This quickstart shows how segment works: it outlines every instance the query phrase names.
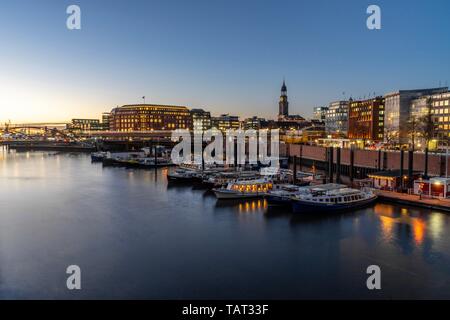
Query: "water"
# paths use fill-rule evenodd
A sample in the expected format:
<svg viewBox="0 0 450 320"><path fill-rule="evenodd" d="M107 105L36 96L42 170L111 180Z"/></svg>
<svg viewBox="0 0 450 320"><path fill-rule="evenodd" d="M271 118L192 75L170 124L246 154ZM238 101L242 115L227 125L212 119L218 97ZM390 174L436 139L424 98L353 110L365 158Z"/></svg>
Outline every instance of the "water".
<svg viewBox="0 0 450 320"><path fill-rule="evenodd" d="M102 164L91 164L88 155L40 153L8 153L3 149L0 153L0 299L25 298L141 298L162 299L233 298L237 299L316 298L450 298L450 216L436 211L382 203L358 211L326 217L296 216L268 208L266 201L219 202L208 192L187 187L167 187L166 169L145 171L116 168L102 168ZM73 264L80 265L82 272L82 290L69 292L66 287L66 267ZM366 287L366 267L374 264L381 266L381 291L369 291Z"/></svg>

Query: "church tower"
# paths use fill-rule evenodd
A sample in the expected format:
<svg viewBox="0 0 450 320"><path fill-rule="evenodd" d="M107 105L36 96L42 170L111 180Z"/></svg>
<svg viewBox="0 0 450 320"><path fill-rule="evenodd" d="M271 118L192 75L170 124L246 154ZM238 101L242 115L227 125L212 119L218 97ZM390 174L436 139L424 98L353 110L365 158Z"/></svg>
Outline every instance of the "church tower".
<svg viewBox="0 0 450 320"><path fill-rule="evenodd" d="M287 92L287 88L285 84L285 82L283 79L283 84L281 88L281 92L279 104L279 112L278 117L281 118L287 117L289 115L288 106L289 105L288 101Z"/></svg>

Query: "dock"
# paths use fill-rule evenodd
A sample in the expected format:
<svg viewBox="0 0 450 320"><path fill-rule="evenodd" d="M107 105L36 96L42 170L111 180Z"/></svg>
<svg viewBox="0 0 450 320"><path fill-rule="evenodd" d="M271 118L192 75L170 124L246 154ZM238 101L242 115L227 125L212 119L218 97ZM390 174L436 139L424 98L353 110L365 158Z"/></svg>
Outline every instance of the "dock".
<svg viewBox="0 0 450 320"><path fill-rule="evenodd" d="M433 209L448 212L450 213L450 199L438 198L432 198L423 196L408 194L382 190L374 190L380 200L399 203L408 205L430 209Z"/></svg>

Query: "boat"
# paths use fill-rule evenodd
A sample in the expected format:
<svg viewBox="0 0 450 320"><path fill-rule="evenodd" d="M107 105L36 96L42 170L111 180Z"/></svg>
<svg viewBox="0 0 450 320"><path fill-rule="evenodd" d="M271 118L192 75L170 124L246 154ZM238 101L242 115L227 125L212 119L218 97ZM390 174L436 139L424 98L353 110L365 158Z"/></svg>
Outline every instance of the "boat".
<svg viewBox="0 0 450 320"><path fill-rule="evenodd" d="M107 154L107 152L95 152L91 153L91 161L94 162L101 162L106 158Z"/></svg>
<svg viewBox="0 0 450 320"><path fill-rule="evenodd" d="M226 187L214 188L213 191L215 195L218 199L239 199L250 198L263 197L268 191L272 189L273 185L271 181L266 178L260 178L262 179L246 180L237 180L233 182L228 183Z"/></svg>
<svg viewBox="0 0 450 320"><path fill-rule="evenodd" d="M210 187L220 187L226 185L231 182L238 180L238 179L242 181L245 180L253 180L259 178L259 173L256 171L223 171L221 172L217 172L204 176L203 180L203 184Z"/></svg>
<svg viewBox="0 0 450 320"><path fill-rule="evenodd" d="M167 178L169 182L186 183L190 183L199 181L199 173L195 170L190 170L179 168L174 171L167 174Z"/></svg>
<svg viewBox="0 0 450 320"><path fill-rule="evenodd" d="M307 172L303 172L299 171L301 172L297 172L296 177L296 185L301 186L307 186L311 184L316 178L315 174L313 173Z"/></svg>
<svg viewBox="0 0 450 320"><path fill-rule="evenodd" d="M172 164L171 160L169 160L165 158L158 157L155 161L155 158L144 158L138 159L138 164L136 165L140 168L155 168L160 167L171 166Z"/></svg>
<svg viewBox="0 0 450 320"><path fill-rule="evenodd" d="M356 209L371 204L377 199L377 195L373 193L371 189L363 189L359 190L350 188L344 185L336 184L326 184L317 186L306 188L299 193L291 197L292 203L292 208L294 213L326 213L347 210Z"/></svg>
<svg viewBox="0 0 450 320"><path fill-rule="evenodd" d="M274 184L272 190L270 190L266 193L265 197L269 205L286 206L291 206L292 202L292 197L298 194L302 190L301 186L289 184Z"/></svg>

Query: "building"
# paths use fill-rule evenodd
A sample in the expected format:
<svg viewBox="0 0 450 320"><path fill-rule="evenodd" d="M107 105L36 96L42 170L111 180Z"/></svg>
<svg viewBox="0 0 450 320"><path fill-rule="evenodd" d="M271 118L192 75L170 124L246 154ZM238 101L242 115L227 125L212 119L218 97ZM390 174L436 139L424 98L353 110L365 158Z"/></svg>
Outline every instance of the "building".
<svg viewBox="0 0 450 320"><path fill-rule="evenodd" d="M284 118L288 116L289 114L289 104L287 94L287 88L285 84L285 82L283 79L283 83L281 89L281 93L279 103L279 109L278 118Z"/></svg>
<svg viewBox="0 0 450 320"><path fill-rule="evenodd" d="M318 107L314 107L313 110L313 119L320 121L325 121L326 111L327 113L328 107L320 106Z"/></svg>
<svg viewBox="0 0 450 320"><path fill-rule="evenodd" d="M186 129L190 129L192 125L192 120L190 112L186 107L182 106L156 105L154 104L141 104L137 105L126 105L115 108L111 111L109 122L111 131L144 131L163 130Z"/></svg>
<svg viewBox="0 0 450 320"><path fill-rule="evenodd" d="M442 93L420 97L411 101L411 116L415 118L418 128L423 124L422 118L427 115L430 110L435 129L433 137L441 142L450 138L450 92L447 91ZM419 131L415 137L415 143L417 147L424 146L425 142ZM411 140L411 135L408 136L409 140ZM408 141L409 144L412 141Z"/></svg>
<svg viewBox="0 0 450 320"><path fill-rule="evenodd" d="M223 114L218 117L212 117L211 119L211 123L212 127L218 129L222 131L231 130L229 129L236 130L240 129L240 124L239 117L237 116L232 116L228 114Z"/></svg>
<svg viewBox="0 0 450 320"><path fill-rule="evenodd" d="M336 101L330 103L325 113L325 117L324 121L325 125L325 129L327 133L337 133L346 136L348 132L348 113L349 101Z"/></svg>
<svg viewBox="0 0 450 320"><path fill-rule="evenodd" d="M379 141L383 141L384 119L384 98L382 97L371 98L371 99L355 101L351 100L349 101L348 122L348 139L355 139Z"/></svg>
<svg viewBox="0 0 450 320"><path fill-rule="evenodd" d="M110 112L105 112L103 113L102 114L102 124L101 122L102 128L103 130L108 131L110 130Z"/></svg>
<svg viewBox="0 0 450 320"><path fill-rule="evenodd" d="M210 112L208 112L202 109L193 109L189 112L191 113L192 121L192 130L197 131L205 131L211 129L211 116Z"/></svg>
<svg viewBox="0 0 450 320"><path fill-rule="evenodd" d="M289 112L289 105L287 93L287 88L284 80L281 89L281 94L280 96L279 105L278 122L282 121L293 122L299 121L301 122L306 120L301 116L299 115L290 115Z"/></svg>
<svg viewBox="0 0 450 320"><path fill-rule="evenodd" d="M102 127L99 120L97 119L72 119L71 124L67 125L67 129L73 132L75 131L79 132L86 131L95 131L102 130Z"/></svg>
<svg viewBox="0 0 450 320"><path fill-rule="evenodd" d="M409 184L409 179L407 171L402 172L398 169L395 170L383 171L371 173L367 174L368 178L372 180L372 186L377 189L387 190L392 191L400 191L406 189ZM419 178L421 172L414 171L412 177L412 181Z"/></svg>
<svg viewBox="0 0 450 320"><path fill-rule="evenodd" d="M252 129L256 130L268 128L269 123L266 119L262 118L258 118L257 116L253 116L255 117L248 118L243 121L242 127L246 130Z"/></svg>
<svg viewBox="0 0 450 320"><path fill-rule="evenodd" d="M410 116L411 105L411 101L425 95L431 95L448 91L447 87L442 87L440 88L410 90L402 90L387 94L384 96L385 100L385 141L402 144L408 144L407 123Z"/></svg>
<svg viewBox="0 0 450 320"><path fill-rule="evenodd" d="M419 179L414 181L413 192L418 195L425 196L441 198L450 198L450 179L443 177L434 177L427 180L423 179Z"/></svg>

